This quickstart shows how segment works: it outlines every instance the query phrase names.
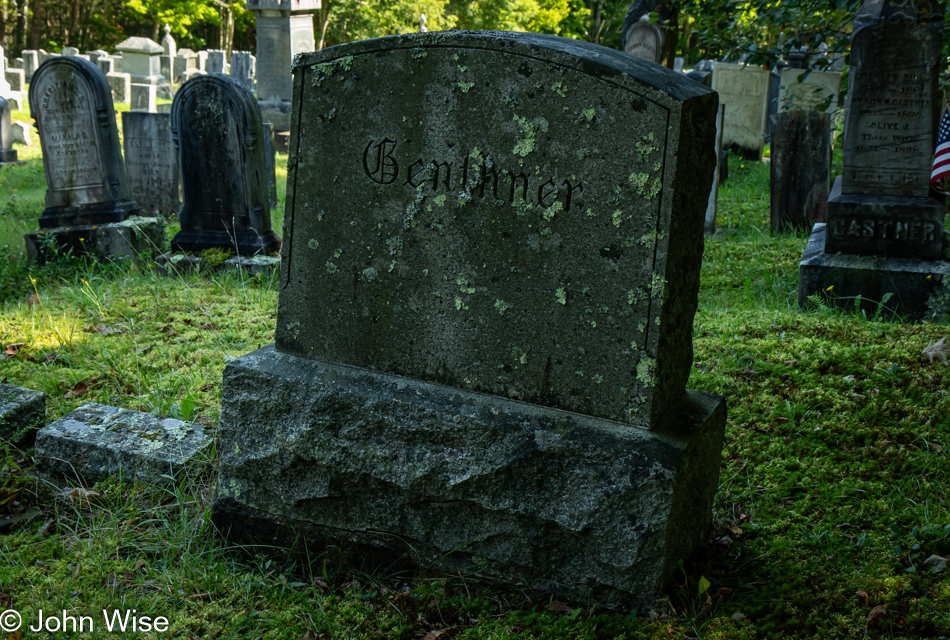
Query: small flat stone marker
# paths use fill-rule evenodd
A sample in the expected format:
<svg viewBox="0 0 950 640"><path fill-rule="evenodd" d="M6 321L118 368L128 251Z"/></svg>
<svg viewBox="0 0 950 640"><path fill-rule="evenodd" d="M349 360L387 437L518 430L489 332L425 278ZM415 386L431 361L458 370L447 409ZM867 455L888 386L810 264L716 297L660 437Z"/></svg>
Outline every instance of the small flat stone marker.
<svg viewBox="0 0 950 640"><path fill-rule="evenodd" d="M30 431L40 426L44 420L45 416L46 397L44 393L37 391L6 384L0 384L0 440L16 444L28 439Z"/></svg>
<svg viewBox="0 0 950 640"><path fill-rule="evenodd" d="M106 405L87 403L39 431L36 438L35 457L39 468L54 479L79 478L90 483L106 477L120 475L123 480L132 480L153 484L169 484L175 476L184 471L189 461L212 444L213 438L202 425Z"/></svg>

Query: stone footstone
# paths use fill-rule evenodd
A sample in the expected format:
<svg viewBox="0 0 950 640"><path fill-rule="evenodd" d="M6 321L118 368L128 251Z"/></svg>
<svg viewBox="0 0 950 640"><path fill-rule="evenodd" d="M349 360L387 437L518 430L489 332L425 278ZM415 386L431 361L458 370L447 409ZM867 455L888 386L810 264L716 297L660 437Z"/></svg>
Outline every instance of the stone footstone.
<svg viewBox="0 0 950 640"><path fill-rule="evenodd" d="M16 444L28 443L32 438L37 428L41 426L45 418L46 395L38 391L0 383L0 440Z"/></svg>
<svg viewBox="0 0 950 640"><path fill-rule="evenodd" d="M607 606L648 606L677 563L701 542L711 525L711 506L717 484L726 413L722 397L688 390L652 430L632 428L610 421L338 364L283 354L269 346L230 362L225 370L221 424L229 427L221 434L218 494L213 516L218 527L245 541L274 533L245 519L256 510L264 521L278 514L285 524L309 523L316 542L324 537L414 554L416 561L452 571L477 570L482 576L578 598L594 597Z"/></svg>
<svg viewBox="0 0 950 640"><path fill-rule="evenodd" d="M241 270L252 276L260 275L266 277L272 276L279 273L280 265L280 258L277 256L268 256L259 255L255 256L236 256L227 260L223 264L223 268L231 270Z"/></svg>
<svg viewBox="0 0 950 640"><path fill-rule="evenodd" d="M133 216L121 222L98 225L85 225L44 229L25 234L26 247L29 260L44 263L69 250L75 255L82 254L91 254L107 260L120 261L136 258L145 253L153 254L162 250L165 240L164 234L165 224L163 219L156 217Z"/></svg>
<svg viewBox="0 0 950 640"><path fill-rule="evenodd" d="M188 468L188 463L200 453L210 448L213 438L202 425L106 405L87 403L37 432L35 458L39 469L56 483L82 480L90 484L109 476L119 476L124 480L161 485L173 484L178 476Z"/></svg>
<svg viewBox="0 0 950 640"><path fill-rule="evenodd" d="M811 307L810 297L817 294L830 306L847 310L855 310L857 297L862 298L856 307L870 315L882 310L899 314L910 320L917 320L933 316L938 318L950 312L950 260L922 260L825 253L827 225L820 223L815 225L804 252L799 269L798 306L803 309Z"/></svg>
<svg viewBox="0 0 950 640"><path fill-rule="evenodd" d="M203 266L203 262L200 257L179 253L165 253L158 255L155 259L155 263L156 271L163 275L173 277L197 272L201 270Z"/></svg>

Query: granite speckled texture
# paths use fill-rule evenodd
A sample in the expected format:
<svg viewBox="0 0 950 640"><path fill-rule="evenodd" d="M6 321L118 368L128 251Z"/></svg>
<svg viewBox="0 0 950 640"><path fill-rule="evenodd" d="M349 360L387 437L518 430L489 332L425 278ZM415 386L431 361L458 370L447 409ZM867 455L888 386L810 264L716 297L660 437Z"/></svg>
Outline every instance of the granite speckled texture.
<svg viewBox="0 0 950 640"><path fill-rule="evenodd" d="M45 416L46 397L44 393L38 391L0 383L0 440L16 444L29 439L32 431L41 426Z"/></svg>
<svg viewBox="0 0 950 640"><path fill-rule="evenodd" d="M716 93L668 69L604 47L553 36L486 32L436 32L355 42L300 56L295 61L295 90L276 346L286 353L330 360L648 427L682 394L692 365L691 322L696 309L705 212L715 167Z"/></svg>
<svg viewBox="0 0 950 640"><path fill-rule="evenodd" d="M219 447L220 464L215 519L221 529L242 529L236 537L260 540L272 534L271 525L247 528L245 507L272 515L290 526L308 526L332 538L402 553L413 549L413 560L451 570L473 570L486 577L581 598L592 596L604 602L648 606L674 566L700 543L710 527L712 501L717 487L725 421L725 402L718 396L688 390L652 431L613 422L351 367L279 353L271 345L233 361L225 369Z"/></svg>
<svg viewBox="0 0 950 640"><path fill-rule="evenodd" d="M96 403L87 403L62 418L49 424L38 432L35 447L35 459L40 470L55 481L82 479L90 483L109 476L121 475L122 479L157 484L173 484L175 476L184 471L187 463L198 454L211 446L213 438L201 425Z"/></svg>

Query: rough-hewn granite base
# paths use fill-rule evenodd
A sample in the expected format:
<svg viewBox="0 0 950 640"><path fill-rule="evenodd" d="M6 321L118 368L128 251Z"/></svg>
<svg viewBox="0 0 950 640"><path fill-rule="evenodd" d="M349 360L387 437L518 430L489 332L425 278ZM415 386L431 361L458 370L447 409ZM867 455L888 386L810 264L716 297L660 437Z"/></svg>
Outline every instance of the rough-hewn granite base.
<svg viewBox="0 0 950 640"><path fill-rule="evenodd" d="M159 484L168 484L174 482L173 478L183 471L189 460L212 444L213 439L201 425L96 403L87 403L39 431L36 438L35 453L38 468L55 482L80 478L90 483L109 476L120 475L125 480Z"/></svg>
<svg viewBox="0 0 950 640"><path fill-rule="evenodd" d="M36 428L42 425L45 418L46 395L38 391L0 383L0 440L17 444L31 440Z"/></svg>
<svg viewBox="0 0 950 640"><path fill-rule="evenodd" d="M407 552L419 562L450 570L473 571L482 576L575 597L594 597L604 603L648 607L675 563L700 545L711 524L712 499L717 489L726 413L722 397L691 391L651 430L337 364L283 354L268 346L229 363L225 370L218 448L220 463L215 520L225 532L243 539L280 539L272 525L295 526L315 537L389 550L395 558ZM255 514L269 521L266 529L256 532L248 519Z"/></svg>
<svg viewBox="0 0 950 640"><path fill-rule="evenodd" d="M145 252L158 253L165 243L164 233L165 223L161 218L134 216L120 222L97 225L89 225L43 229L25 234L25 240L28 257L31 262L43 263L53 258L56 254L71 250L74 255L87 254L102 258L114 260L134 258Z"/></svg>
<svg viewBox="0 0 950 640"><path fill-rule="evenodd" d="M803 309L810 305L809 297L817 293L831 306L850 310L854 310L857 296L862 297L858 307L869 314L878 312L881 301L890 294L882 309L912 319L920 319L935 313L941 315L950 312L950 260L918 260L906 258L891 258L825 253L826 224L820 223L815 225L805 249L799 270L798 304Z"/></svg>

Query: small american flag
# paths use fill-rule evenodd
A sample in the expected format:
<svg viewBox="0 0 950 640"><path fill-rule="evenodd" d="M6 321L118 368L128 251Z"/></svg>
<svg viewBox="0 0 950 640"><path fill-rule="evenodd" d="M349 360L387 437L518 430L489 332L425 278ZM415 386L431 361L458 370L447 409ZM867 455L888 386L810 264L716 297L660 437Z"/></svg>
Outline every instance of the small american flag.
<svg viewBox="0 0 950 640"><path fill-rule="evenodd" d="M931 178L931 184L934 190L945 195L949 195L947 189L947 177L950 176L950 111L945 110L940 125Z"/></svg>

